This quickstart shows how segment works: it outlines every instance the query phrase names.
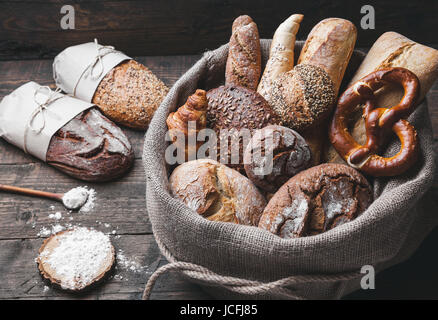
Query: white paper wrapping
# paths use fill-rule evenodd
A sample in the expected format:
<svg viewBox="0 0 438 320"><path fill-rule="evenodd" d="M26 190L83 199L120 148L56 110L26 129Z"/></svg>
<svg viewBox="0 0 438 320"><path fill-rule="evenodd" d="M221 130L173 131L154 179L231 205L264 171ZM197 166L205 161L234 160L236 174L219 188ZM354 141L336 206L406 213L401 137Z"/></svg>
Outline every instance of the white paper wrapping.
<svg viewBox="0 0 438 320"><path fill-rule="evenodd" d="M123 61L131 59L131 58L109 46L102 46L96 41L69 47L55 57L53 65L53 76L57 86L65 92L85 101L91 102L94 94L100 82L109 71Z"/></svg>
<svg viewBox="0 0 438 320"><path fill-rule="evenodd" d="M81 112L94 106L93 104L53 91L34 82L28 82L15 90L10 94L4 97L0 104L0 131L2 138L14 145L26 151L30 154L46 162L46 155L52 136L61 128ZM47 103L49 98L53 103Z"/></svg>

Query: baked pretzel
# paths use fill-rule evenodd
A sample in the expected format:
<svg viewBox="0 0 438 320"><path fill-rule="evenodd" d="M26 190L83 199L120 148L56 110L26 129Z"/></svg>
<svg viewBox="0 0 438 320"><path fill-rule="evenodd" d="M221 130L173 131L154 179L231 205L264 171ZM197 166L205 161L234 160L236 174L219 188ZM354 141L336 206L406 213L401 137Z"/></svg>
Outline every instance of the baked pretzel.
<svg viewBox="0 0 438 320"><path fill-rule="evenodd" d="M412 166L418 156L418 147L417 134L414 127L405 120L416 108L420 89L419 80L415 74L404 68L385 68L371 73L355 83L344 92L339 99L330 128L329 134L331 143L343 159L351 166L373 176L394 176L402 173ZM405 94L398 105L386 108L382 107L376 108L374 93L385 85L390 83L402 85ZM363 113L366 131L366 141L364 145L357 143L348 131L348 123L349 117L356 109L359 104L364 104ZM377 154L390 130L397 135L401 143L400 151L394 156L385 158Z"/></svg>

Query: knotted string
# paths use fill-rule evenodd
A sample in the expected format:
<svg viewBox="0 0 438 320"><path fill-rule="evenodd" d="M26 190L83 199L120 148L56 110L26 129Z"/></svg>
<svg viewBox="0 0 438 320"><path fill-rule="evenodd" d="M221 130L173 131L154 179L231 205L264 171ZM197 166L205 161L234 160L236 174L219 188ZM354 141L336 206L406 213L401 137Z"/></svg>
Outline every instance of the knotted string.
<svg viewBox="0 0 438 320"><path fill-rule="evenodd" d="M102 58L108 54L119 52L112 46L105 46L99 45L97 39L93 39L96 47L96 55L83 71L75 85L73 92L73 95L76 96L76 90L79 83L82 78L86 78L90 76L92 80L98 80L104 71L104 67ZM98 71L95 75L95 70L97 66L99 67Z"/></svg>
<svg viewBox="0 0 438 320"><path fill-rule="evenodd" d="M64 95L59 95L62 89L58 88L53 91L47 86L39 86L34 93L34 100L37 106L30 116L25 128L23 146L24 153L28 153L27 146L27 137L29 129L36 134L40 134L44 129L46 125L46 119L44 111L48 108L50 104L64 97ZM42 90L47 90L46 99L45 101L41 102L37 100L37 94L42 92ZM40 114L42 118L42 122L39 127L35 127L34 122L35 118Z"/></svg>

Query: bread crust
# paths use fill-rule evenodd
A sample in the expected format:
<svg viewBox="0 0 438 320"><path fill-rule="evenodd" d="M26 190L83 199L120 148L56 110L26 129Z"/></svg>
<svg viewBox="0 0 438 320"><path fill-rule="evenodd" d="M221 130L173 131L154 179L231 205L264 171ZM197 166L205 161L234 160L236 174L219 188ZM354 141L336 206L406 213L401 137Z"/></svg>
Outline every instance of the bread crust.
<svg viewBox="0 0 438 320"><path fill-rule="evenodd" d="M301 171L308 168L311 163L311 154L310 149L304 138L295 131L286 127L275 125L271 125L258 130L254 134L250 142L246 148L244 156L244 163L245 171L249 179L256 185L267 192L274 193L290 178ZM266 157L272 156L272 168L266 168L266 174L260 174L260 169L267 165Z"/></svg>
<svg viewBox="0 0 438 320"><path fill-rule="evenodd" d="M297 64L309 64L318 66L324 69L330 77L334 85L335 95L337 95L339 89L346 69L353 52L357 36L357 30L353 23L347 20L338 18L329 18L321 21L312 29L301 51Z"/></svg>
<svg viewBox="0 0 438 320"><path fill-rule="evenodd" d="M50 142L47 154L46 160L48 164L73 177L79 179L86 181L98 182L109 181L118 178L127 172L133 164L134 158L134 154L130 142L121 129L111 121L101 114L97 108L93 108L83 112L70 121L54 134Z"/></svg>
<svg viewBox="0 0 438 320"><path fill-rule="evenodd" d="M253 20L246 14L235 19L232 28L232 34L229 43L229 51L226 65L225 80L225 85L236 85L245 87L256 91L261 72L261 56L260 41L257 26Z"/></svg>
<svg viewBox="0 0 438 320"><path fill-rule="evenodd" d="M223 86L209 90L207 93L208 104L207 117L207 127L215 130L219 142L224 133L222 130L225 129L230 131L235 130L236 132L242 129L248 129L251 134L256 130L271 124L278 124L279 120L276 114L271 107L263 97L255 91L239 86ZM244 174L243 159L243 154L248 141L241 140L239 144L239 164L232 164L229 160L227 165L238 170ZM228 158L230 161L231 151L231 143L228 152ZM220 154L220 149L218 146L218 157Z"/></svg>
<svg viewBox="0 0 438 320"><path fill-rule="evenodd" d="M234 170L213 160L207 159L200 159L187 162L179 166L174 170L169 179L171 194L175 197L180 199L190 208L207 219L213 221L232 222L245 225L257 226L261 215L266 204L266 200L250 180Z"/></svg>
<svg viewBox="0 0 438 320"><path fill-rule="evenodd" d="M270 94L272 82L276 79L283 73L292 69L294 65L294 49L296 37L300 24L303 18L303 14L293 14L280 25L275 32L273 38L270 49L270 55L259 84L257 90L265 99L269 100L268 95Z"/></svg>
<svg viewBox="0 0 438 320"><path fill-rule="evenodd" d="M322 164L301 172L293 177L280 188L271 199L265 209L259 223L259 227L284 238L294 238L319 234L354 219L364 211L371 203L373 199L371 187L366 179L356 170L345 165L337 164Z"/></svg>
<svg viewBox="0 0 438 320"><path fill-rule="evenodd" d="M133 60L127 60L115 67L103 78L95 92L92 101L94 104L98 105L104 114L116 123L138 130L146 130L148 127L154 113L165 97L169 90L160 79L159 79L145 66Z"/></svg>

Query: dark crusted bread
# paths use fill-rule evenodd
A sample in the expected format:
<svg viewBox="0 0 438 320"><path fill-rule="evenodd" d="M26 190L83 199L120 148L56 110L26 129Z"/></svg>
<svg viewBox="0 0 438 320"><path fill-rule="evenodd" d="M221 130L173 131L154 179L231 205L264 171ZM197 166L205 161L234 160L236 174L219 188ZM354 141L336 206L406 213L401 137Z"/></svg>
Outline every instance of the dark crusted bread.
<svg viewBox="0 0 438 320"><path fill-rule="evenodd" d="M294 238L319 234L354 219L364 211L371 203L373 199L372 189L366 179L356 170L348 166L340 164L323 164L306 170L293 177L280 188L270 200L264 211L258 226L284 238Z"/></svg>
<svg viewBox="0 0 438 320"><path fill-rule="evenodd" d="M94 181L98 182L111 180L122 176L131 166L134 159L134 155L129 141L121 129L99 112L96 108L92 108L81 113L57 131L50 141L46 159L47 163L71 176L86 181Z"/></svg>
<svg viewBox="0 0 438 320"><path fill-rule="evenodd" d="M213 221L232 222L247 225L257 226L261 215L266 204L266 200L250 180L232 169L213 160L207 159L200 159L184 163L175 169L169 179L170 187L172 195L182 201L190 208L207 219Z"/></svg>
<svg viewBox="0 0 438 320"><path fill-rule="evenodd" d="M283 125L300 132L315 126L320 123L329 115L335 102L335 95L332 81L326 72L320 67L309 65L297 65L294 69L283 74L276 80L272 82L272 91L269 97L269 103L280 118Z"/></svg>
<svg viewBox="0 0 438 320"><path fill-rule="evenodd" d="M207 92L208 105L207 114L207 127L216 131L219 145L221 137L225 140L227 132L222 129L229 130L230 134L234 135L238 134L240 129L247 129L251 135L256 130L264 127L270 124L278 124L279 120L269 105L263 97L255 91L239 86L221 86ZM231 141L229 144L227 160L226 164L244 174L243 161L243 153L249 140L245 141L242 136L239 141L239 164L231 164ZM220 149L218 146L218 158L220 155Z"/></svg>
<svg viewBox="0 0 438 320"><path fill-rule="evenodd" d="M256 91L258 85L261 72L261 58L260 41L257 26L253 20L248 15L243 15L234 20L232 28L232 34L229 43L229 51L226 65L225 82L226 85L239 85Z"/></svg>
<svg viewBox="0 0 438 320"><path fill-rule="evenodd" d="M274 193L289 179L301 171L308 168L311 163L311 152L309 147L304 138L295 131L286 127L275 125L271 125L258 130L254 134L244 153L244 165L247 176L257 186L268 192Z"/></svg>
<svg viewBox="0 0 438 320"><path fill-rule="evenodd" d="M128 60L123 62L114 68L103 78L95 92L92 102L100 107L103 113L112 120L117 123L134 129L143 130L147 129L154 113L168 92L168 89L161 80L156 77L147 67L133 60Z"/></svg>

